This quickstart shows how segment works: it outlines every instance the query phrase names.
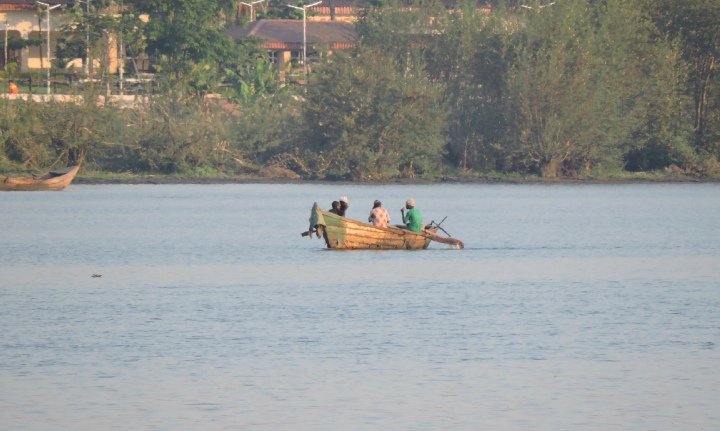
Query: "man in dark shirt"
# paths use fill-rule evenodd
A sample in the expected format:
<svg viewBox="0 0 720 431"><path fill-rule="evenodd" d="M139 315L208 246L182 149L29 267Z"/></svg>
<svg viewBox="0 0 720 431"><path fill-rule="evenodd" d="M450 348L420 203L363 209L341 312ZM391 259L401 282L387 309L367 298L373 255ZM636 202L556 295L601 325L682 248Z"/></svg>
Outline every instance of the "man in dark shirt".
<svg viewBox="0 0 720 431"><path fill-rule="evenodd" d="M345 214L347 210L349 207L348 202L348 198L344 196L340 198L340 211L338 214L343 217L347 216Z"/></svg>
<svg viewBox="0 0 720 431"><path fill-rule="evenodd" d="M331 213L335 214L340 215L340 202L336 201L333 201L332 204L332 208L328 211Z"/></svg>

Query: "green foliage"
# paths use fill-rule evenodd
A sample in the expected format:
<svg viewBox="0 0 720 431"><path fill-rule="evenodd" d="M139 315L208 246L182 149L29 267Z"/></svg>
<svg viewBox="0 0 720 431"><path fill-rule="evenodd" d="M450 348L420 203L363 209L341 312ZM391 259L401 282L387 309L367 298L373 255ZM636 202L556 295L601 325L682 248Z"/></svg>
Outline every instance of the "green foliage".
<svg viewBox="0 0 720 431"><path fill-rule="evenodd" d="M312 71L307 87L282 86L266 52L253 37L234 43L222 32L236 14L232 0L97 0L88 14L83 4L72 9L65 41L59 41L57 58L84 57L86 30L90 35L92 54L105 70L109 63L108 49L121 34L129 55L139 55L146 47L159 74L159 93L138 109L99 108L91 91L84 106L0 101L0 170L29 170L79 162L98 170L169 173L191 176L215 176L259 172L270 166L290 169L308 178L371 180L435 176L441 171L469 178L491 175L606 178L641 177L627 173L653 171L672 176L717 176L720 171L720 77L716 71L720 44L720 5L715 0L601 0L528 1L529 9L504 0L490 13L478 9L475 1L461 0L452 11L431 0L412 6L381 0L362 10L357 23L358 48L328 55ZM289 8L273 9L289 18L302 18L302 12ZM140 13L150 14L147 26L138 19ZM16 42L11 44L40 44L41 40Z"/></svg>
<svg viewBox="0 0 720 431"><path fill-rule="evenodd" d="M278 19L301 20L303 19L303 12L294 8L286 7L287 3L284 3L278 0L270 0L269 3L270 8L256 10L257 19ZM301 1L292 4L299 7L312 3L309 1L305 2ZM311 10L306 10L306 16L308 17L316 15L317 13Z"/></svg>
<svg viewBox="0 0 720 431"><path fill-rule="evenodd" d="M720 2L713 0L689 0L685 1L665 0L644 0L645 8L662 31L678 43L685 60L690 67L687 79L688 94L693 98L693 125L695 136L694 143L699 151L716 157L720 156L720 90L720 73L717 72L720 58Z"/></svg>
<svg viewBox="0 0 720 431"><path fill-rule="evenodd" d="M424 67L423 49L441 30L434 21L436 16L445 13L443 7L439 4L429 2L422 7L409 9L393 5L379 5L367 7L360 11L356 25L356 29L358 36L358 43L362 46L373 48L393 57L399 63L399 67L409 68Z"/></svg>
<svg viewBox="0 0 720 431"><path fill-rule="evenodd" d="M449 110L447 126L449 162L463 169L496 170L505 171L508 155L498 147L505 133L504 91L508 65L507 52L510 48L504 13L497 11L490 15L476 9L475 4L468 4L460 13L442 14L436 22L445 29L428 42L427 58L428 70L432 77L445 85L444 100Z"/></svg>
<svg viewBox="0 0 720 431"><path fill-rule="evenodd" d="M238 70L225 69L225 82L231 85L234 90L233 99L239 103L246 105L253 104L260 98L264 98L277 92L280 87L276 70L267 58L257 58L255 65L246 65Z"/></svg>
<svg viewBox="0 0 720 431"><path fill-rule="evenodd" d="M37 140L35 136L40 126L36 121L35 115L39 112L39 108L34 105L22 103L13 103L3 98L0 102L0 146L2 158L12 164L19 165L23 168L45 166L50 163L53 156L47 143Z"/></svg>
<svg viewBox="0 0 720 431"><path fill-rule="evenodd" d="M221 81L221 78L217 71L215 64L205 63L195 64L188 76L187 86L198 99L201 99L203 96L213 92L216 92Z"/></svg>
<svg viewBox="0 0 720 431"><path fill-rule="evenodd" d="M109 55L112 37L117 34L118 20L115 11L106 9L113 4L105 1L101 2L93 1L89 11L84 4L76 3L72 9L68 10L65 14L64 24L58 29L65 35L65 39L58 44L59 49L56 53L56 57L63 63L73 58L81 58L86 59L88 51L93 59L100 64L100 71L92 70L93 74L106 74L111 62Z"/></svg>
<svg viewBox="0 0 720 431"><path fill-rule="evenodd" d="M231 38L224 34L224 17L232 15L233 3L229 0L127 0L125 4L132 4L137 12L148 14L149 20L145 27L145 34L148 52L152 55L165 58L167 67L165 71L173 76L174 80L181 81L193 68L195 64L203 62L221 62L234 51L234 45Z"/></svg>
<svg viewBox="0 0 720 431"><path fill-rule="evenodd" d="M77 58L85 58L85 48L86 44L82 41L78 40L64 40L62 39L57 41L55 49L56 67L64 69L70 60Z"/></svg>
<svg viewBox="0 0 720 431"><path fill-rule="evenodd" d="M222 150L228 145L228 113L223 110L220 104L208 103L204 110L194 103L185 103L170 99L158 98L151 103L146 112L136 112L129 120L129 128L133 130L126 135L125 145L133 149L134 157L137 161L134 169L145 171L154 171L173 174L187 172L196 168L216 167L223 170L230 157Z"/></svg>
<svg viewBox="0 0 720 431"><path fill-rule="evenodd" d="M20 50L27 47L36 46L41 46L44 42L41 40L32 40L19 38L11 34L8 38L8 51L15 51ZM4 51L5 45L5 41L0 39L0 50Z"/></svg>
<svg viewBox="0 0 720 431"><path fill-rule="evenodd" d="M445 116L440 103L440 87L430 81L423 69L407 70L394 58L379 50L361 48L355 52L334 54L316 74L307 91L306 116L309 131L306 146L315 156L313 162L314 170L318 176L344 178L356 180L398 178L426 174L435 168L439 160L444 142L442 132Z"/></svg>
<svg viewBox="0 0 720 431"><path fill-rule="evenodd" d="M507 14L502 25L491 16L472 39L476 50L485 61L473 69L481 71L483 80L461 77L461 81L472 83L470 91L455 91L450 99L462 115L469 114L467 98L484 107L489 107L492 112L475 111L491 120L483 123L477 120L477 116L459 117L459 124L471 126L450 130L467 130L453 137L451 148L466 145L476 150L475 160L494 162L496 170L504 167L514 170L535 172L545 177L581 175L602 165L619 167L625 153L632 148L660 148L683 137L682 130L662 126L675 114L682 116L683 99L676 91L678 62L672 47L658 34L633 1L619 2L615 1L588 3L582 0L570 0L540 9L536 1L531 9L517 9L517 24L508 26ZM453 68L441 69L451 77ZM470 25L463 23L466 34ZM439 50L449 49L448 45L442 45ZM507 28L505 35L498 29Z"/></svg>
<svg viewBox="0 0 720 431"><path fill-rule="evenodd" d="M242 105L239 113L231 118L233 140L230 148L242 168L251 172L258 166L267 165L274 165L293 170L308 175L309 169L304 160L302 147L299 142L304 130L301 105L298 97L288 92L280 92L268 97L258 99L251 103Z"/></svg>
<svg viewBox="0 0 720 431"><path fill-rule="evenodd" d="M97 110L94 106L72 104L64 105L52 103L17 102L11 106L7 105L4 108L0 127L4 132L2 136L2 153L11 161L27 168L40 168L59 165L70 165L84 163L92 156L104 133L105 126L109 121L109 110Z"/></svg>

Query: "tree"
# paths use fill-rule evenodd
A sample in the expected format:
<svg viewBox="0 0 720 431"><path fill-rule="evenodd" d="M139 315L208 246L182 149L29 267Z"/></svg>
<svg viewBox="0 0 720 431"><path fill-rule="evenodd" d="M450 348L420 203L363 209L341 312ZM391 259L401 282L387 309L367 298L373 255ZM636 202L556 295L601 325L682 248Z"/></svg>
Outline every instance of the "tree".
<svg viewBox="0 0 720 431"><path fill-rule="evenodd" d="M439 15L435 23L443 28L428 43L427 60L428 70L432 78L443 83L446 89L443 96L449 111L447 128L448 148L448 157L451 163L463 169L495 170L502 171L506 169L507 153L498 146L505 132L505 112L503 104L507 66L508 32L506 28L506 8L495 9L489 16L486 11L478 11L475 3L463 4L460 10Z"/></svg>
<svg viewBox="0 0 720 431"><path fill-rule="evenodd" d="M203 62L211 62L222 63L224 59L229 57L234 48L233 40L224 33L225 17L232 15L233 5L231 0L126 0L125 4L132 4L137 12L147 14L149 18L145 31L148 52L155 57L164 59L165 72L171 75L174 81L178 82L193 69L193 65Z"/></svg>
<svg viewBox="0 0 720 431"><path fill-rule="evenodd" d="M17 56L17 52L27 47L36 46L42 46L42 40L23 39L18 37L14 35L9 35L7 44L8 48L8 63L17 62L18 60ZM0 39L0 51L4 51L5 47L5 41Z"/></svg>
<svg viewBox="0 0 720 431"><path fill-rule="evenodd" d="M133 11L131 7L126 7L122 0L100 0L93 2L90 7L77 2L66 16L65 23L61 28L61 32L66 36L65 40L58 44L56 55L59 59L83 58L84 62L89 62L88 53L93 60L92 63L98 62L100 66L100 72L105 79L109 74L109 70L113 57L110 50L114 48L118 49L118 59L121 53L129 54L134 58L144 50L144 40L142 35L143 21ZM88 64L88 74L95 75L94 64ZM123 45L118 47L115 43Z"/></svg>
<svg viewBox="0 0 720 431"><path fill-rule="evenodd" d="M263 10L257 10L257 19L278 19L301 20L303 19L303 12L294 8L287 7L285 3L279 0L269 0L267 4L262 4L263 7L268 6L272 6ZM311 1L300 1L293 4L296 6L301 7L311 3ZM317 15L317 12L310 9L306 11L306 16L309 17Z"/></svg>
<svg viewBox="0 0 720 431"><path fill-rule="evenodd" d="M430 81L422 68L408 70L400 65L400 61L380 50L362 47L355 51L335 54L315 74L308 88L305 115L308 128L306 147L312 152L315 171L319 176L357 180L398 178L432 174L440 160L444 139L442 133L446 114L440 103L441 88Z"/></svg>
<svg viewBox="0 0 720 431"><path fill-rule="evenodd" d="M692 96L694 105L693 114L694 120L695 144L698 149L720 158L720 76L718 72L720 57L720 2L713 0L646 0L643 5L660 28L681 46L683 57L691 67L688 82L689 92Z"/></svg>
<svg viewBox="0 0 720 431"><path fill-rule="evenodd" d="M622 157L632 146L634 137L657 132L647 125L661 117L653 113L653 109L663 104L668 97L676 104L681 103L672 91L676 82L676 59L666 41L653 31L654 27L641 13L635 2L612 0L588 4L585 0L569 0L550 7L530 9L515 34L514 52L507 80L508 146L513 146L517 161L549 178L586 172L601 166L621 166Z"/></svg>
<svg viewBox="0 0 720 431"><path fill-rule="evenodd" d="M358 43L364 46L377 48L395 59L400 69L411 69L424 68L424 53L430 40L439 29L434 22L434 17L445 13L442 5L431 1L421 7L415 8L401 7L394 3L387 4L373 2L360 12L355 26L358 36Z"/></svg>

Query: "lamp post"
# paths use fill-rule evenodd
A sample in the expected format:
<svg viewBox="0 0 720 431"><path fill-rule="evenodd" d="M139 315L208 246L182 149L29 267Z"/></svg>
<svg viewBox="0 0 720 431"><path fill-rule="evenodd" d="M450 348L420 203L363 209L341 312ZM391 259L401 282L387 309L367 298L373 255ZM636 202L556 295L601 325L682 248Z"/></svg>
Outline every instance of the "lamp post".
<svg viewBox="0 0 720 431"><path fill-rule="evenodd" d="M250 7L251 11L250 20L252 21L256 20L254 18L254 5L258 3L260 3L265 0L258 0L251 3L242 2L242 0L240 3L249 7Z"/></svg>
<svg viewBox="0 0 720 431"><path fill-rule="evenodd" d="M7 72L8 54L8 23L6 19L5 23L4 52L4 71Z"/></svg>
<svg viewBox="0 0 720 431"><path fill-rule="evenodd" d="M50 70L51 66L50 55L50 32L51 28L50 15L50 11L54 9L62 6L61 4L57 4L52 6L47 3L38 1L35 3L45 6L47 9L47 58L49 64L47 70L47 94L50 95Z"/></svg>
<svg viewBox="0 0 720 431"><path fill-rule="evenodd" d="M303 11L303 55L304 77L304 85L307 86L308 75L307 54L306 28L306 12L307 8L318 5L318 4L322 3L322 0L317 2L307 5L300 7L292 5L286 5L289 7Z"/></svg>
<svg viewBox="0 0 720 431"><path fill-rule="evenodd" d="M83 73L88 79L89 77L90 48L89 45L90 41L89 32L89 25L87 21L89 16L90 10L90 6L91 0L76 0L80 3L86 4L85 31L86 29L86 56L85 61L83 65Z"/></svg>

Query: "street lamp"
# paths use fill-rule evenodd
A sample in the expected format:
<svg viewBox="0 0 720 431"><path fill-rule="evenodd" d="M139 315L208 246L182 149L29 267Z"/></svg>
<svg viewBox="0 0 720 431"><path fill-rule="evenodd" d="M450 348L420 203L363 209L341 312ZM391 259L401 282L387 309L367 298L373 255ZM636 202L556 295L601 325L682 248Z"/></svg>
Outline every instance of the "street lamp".
<svg viewBox="0 0 720 431"><path fill-rule="evenodd" d="M89 34L89 25L87 21L89 16L90 10L90 6L91 0L77 0L77 2L86 4L85 31L86 29L86 56L85 61L83 65L83 74L89 79L90 46L89 45L90 41Z"/></svg>
<svg viewBox="0 0 720 431"><path fill-rule="evenodd" d="M322 0L317 2L307 5L300 7L292 5L286 5L286 6L303 11L303 55L304 77L304 85L307 86L308 75L307 54L306 29L306 9L312 7L322 3Z"/></svg>
<svg viewBox="0 0 720 431"><path fill-rule="evenodd" d="M7 72L8 54L8 22L6 18L5 22L4 53L4 71Z"/></svg>
<svg viewBox="0 0 720 431"><path fill-rule="evenodd" d="M251 3L242 2L242 0L240 3L249 7L250 7L251 11L250 20L253 21L254 21L254 5L258 3L260 3L265 0L258 0Z"/></svg>
<svg viewBox="0 0 720 431"><path fill-rule="evenodd" d="M41 1L36 1L36 3L45 6L47 9L47 57L49 65L47 69L47 94L50 95L50 69L51 65L50 58L50 32L51 28L50 15L50 11L54 9L62 6L61 4L57 4L52 6L47 3L39 2Z"/></svg>

